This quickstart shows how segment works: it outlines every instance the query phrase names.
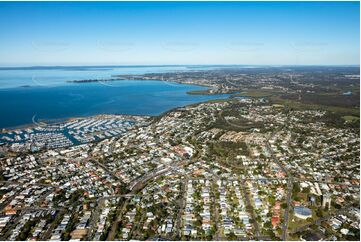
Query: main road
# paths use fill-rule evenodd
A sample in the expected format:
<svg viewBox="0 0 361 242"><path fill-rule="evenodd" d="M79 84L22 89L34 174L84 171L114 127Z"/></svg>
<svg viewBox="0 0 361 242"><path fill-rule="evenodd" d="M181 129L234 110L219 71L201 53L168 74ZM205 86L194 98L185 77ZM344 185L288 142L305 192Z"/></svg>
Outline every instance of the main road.
<svg viewBox="0 0 361 242"><path fill-rule="evenodd" d="M279 160L278 160L270 146L269 141L269 140L273 135L274 137L274 133L272 133L268 139L266 141L266 147L268 150L271 156L274 161L286 175L287 179L287 193L286 202L287 206L285 210L284 217L284 221L282 225L282 234L281 239L284 241L288 240L287 239L288 222L289 218L289 212L291 205L292 197L293 183L294 181L292 176Z"/></svg>
<svg viewBox="0 0 361 242"><path fill-rule="evenodd" d="M136 195L148 182L170 171L178 170L177 169L180 165L184 165L185 161L180 161L178 162L172 163L172 164L155 170L148 174L136 180L130 184L129 189L130 187L130 191L128 194L124 194L123 196L128 198L124 201L124 203L122 207L119 211L116 219L112 226L107 238L107 240L114 240L118 227L119 224L122 219L123 215L132 196Z"/></svg>

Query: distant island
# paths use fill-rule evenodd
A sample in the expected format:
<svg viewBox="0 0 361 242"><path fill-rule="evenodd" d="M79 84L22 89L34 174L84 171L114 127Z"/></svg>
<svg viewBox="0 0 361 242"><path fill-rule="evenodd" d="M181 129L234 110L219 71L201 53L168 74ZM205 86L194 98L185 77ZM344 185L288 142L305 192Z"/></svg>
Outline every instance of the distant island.
<svg viewBox="0 0 361 242"><path fill-rule="evenodd" d="M86 83L103 82L108 82L113 81L126 80L123 78L105 78L103 79L89 79L77 80L65 81L68 83Z"/></svg>

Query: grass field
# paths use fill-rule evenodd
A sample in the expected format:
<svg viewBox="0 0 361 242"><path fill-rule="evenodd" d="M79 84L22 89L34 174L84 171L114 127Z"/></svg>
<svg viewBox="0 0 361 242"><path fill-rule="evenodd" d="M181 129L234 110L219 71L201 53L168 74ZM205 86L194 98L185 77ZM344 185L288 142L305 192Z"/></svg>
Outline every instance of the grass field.
<svg viewBox="0 0 361 242"><path fill-rule="evenodd" d="M351 121L356 121L360 119L359 117L350 115L347 115L342 117L345 121L353 122Z"/></svg>
<svg viewBox="0 0 361 242"><path fill-rule="evenodd" d="M265 97L269 97L278 93L276 92L271 91L267 91L259 90L261 91L256 90L249 91L238 93L231 96L233 97L240 97L238 96L245 97L253 97L258 98Z"/></svg>

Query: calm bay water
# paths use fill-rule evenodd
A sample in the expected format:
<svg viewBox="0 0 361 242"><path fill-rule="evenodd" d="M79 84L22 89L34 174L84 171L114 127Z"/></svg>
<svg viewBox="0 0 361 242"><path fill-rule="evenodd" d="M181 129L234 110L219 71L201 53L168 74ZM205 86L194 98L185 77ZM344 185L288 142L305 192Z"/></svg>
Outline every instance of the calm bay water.
<svg viewBox="0 0 361 242"><path fill-rule="evenodd" d="M104 114L157 115L173 108L207 100L227 97L227 95L189 95L185 92L192 90L202 90L206 87L179 84L160 81L116 81L100 83L69 83L65 81L91 78L107 78L115 74L141 74L147 72L161 72L186 70L185 67L158 67L146 68L140 67L120 70L110 69L87 69L71 70L67 69L45 70L0 70L0 128L12 127L31 123L34 116L38 119L56 119ZM34 74L39 78L34 82Z"/></svg>

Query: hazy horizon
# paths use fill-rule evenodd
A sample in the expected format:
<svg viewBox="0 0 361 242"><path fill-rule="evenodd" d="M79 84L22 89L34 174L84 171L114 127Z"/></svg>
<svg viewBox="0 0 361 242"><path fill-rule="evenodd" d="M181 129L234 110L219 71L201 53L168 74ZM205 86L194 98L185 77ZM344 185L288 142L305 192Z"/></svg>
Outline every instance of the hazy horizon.
<svg viewBox="0 0 361 242"><path fill-rule="evenodd" d="M275 67L273 68L280 67L360 67L360 64L309 64L311 65L303 64L296 64L292 65L286 64L274 64L270 65L264 64L154 64L124 65L105 65L107 64L101 65L94 64L92 65L80 65L75 64L73 65L18 65L20 66L12 65L13 66L0 65L0 69L10 69L33 68L60 68L87 67L91 68L102 67L106 67L110 68L114 67L130 67L128 68L137 67L162 67L192 66L194 67L200 66L218 67L216 66L225 67Z"/></svg>

